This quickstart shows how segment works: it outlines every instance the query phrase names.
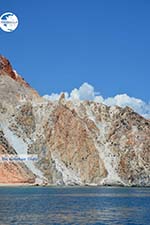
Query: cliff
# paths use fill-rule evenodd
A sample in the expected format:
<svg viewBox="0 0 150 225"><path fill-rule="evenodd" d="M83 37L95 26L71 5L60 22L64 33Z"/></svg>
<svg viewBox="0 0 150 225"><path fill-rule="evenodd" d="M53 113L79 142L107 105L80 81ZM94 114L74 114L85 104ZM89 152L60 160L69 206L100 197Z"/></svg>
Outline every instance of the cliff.
<svg viewBox="0 0 150 225"><path fill-rule="evenodd" d="M38 160L34 161L18 162L0 162L0 183L32 183L62 185L121 185L130 186L134 185L143 186L150 186L150 121L137 114L129 107L122 108L117 106L109 107L100 103L89 101L74 101L68 100L62 95L58 101L49 101L39 96L37 92L28 85L21 76L14 71L8 60L1 56L0 59L0 152L1 156L6 155L36 155Z"/></svg>

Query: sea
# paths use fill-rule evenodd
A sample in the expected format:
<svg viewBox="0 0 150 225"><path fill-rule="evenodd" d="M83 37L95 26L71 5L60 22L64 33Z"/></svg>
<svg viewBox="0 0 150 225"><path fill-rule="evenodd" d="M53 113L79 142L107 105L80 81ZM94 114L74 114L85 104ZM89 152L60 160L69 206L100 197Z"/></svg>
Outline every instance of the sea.
<svg viewBox="0 0 150 225"><path fill-rule="evenodd" d="M65 224L67 225L74 224L81 225L79 224L116 225L150 225L150 188L122 187L0 187L0 225L48 225L52 224L57 225Z"/></svg>

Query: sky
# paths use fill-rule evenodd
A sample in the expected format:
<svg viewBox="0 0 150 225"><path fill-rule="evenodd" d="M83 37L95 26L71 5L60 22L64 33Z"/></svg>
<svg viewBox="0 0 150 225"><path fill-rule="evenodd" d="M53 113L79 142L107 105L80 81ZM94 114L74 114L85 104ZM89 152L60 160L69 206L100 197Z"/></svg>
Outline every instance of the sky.
<svg viewBox="0 0 150 225"><path fill-rule="evenodd" d="M59 93L63 91L70 93L76 88L78 90L85 84L90 85L97 92L106 99L112 96L125 95L139 99L147 103L150 101L150 10L150 0L94 0L62 0L44 0L32 0L28 1L22 0L1 0L0 5L0 14L7 12L12 12L17 15L19 22L19 26L14 32L8 33L0 30L0 53L9 59L18 73L22 75L26 81L42 95L54 93Z"/></svg>

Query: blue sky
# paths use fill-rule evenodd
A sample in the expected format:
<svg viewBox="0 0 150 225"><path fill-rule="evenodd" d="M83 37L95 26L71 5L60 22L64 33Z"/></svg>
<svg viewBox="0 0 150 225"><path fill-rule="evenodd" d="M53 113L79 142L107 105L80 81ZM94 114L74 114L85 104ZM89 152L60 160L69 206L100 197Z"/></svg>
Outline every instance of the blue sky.
<svg viewBox="0 0 150 225"><path fill-rule="evenodd" d="M16 70L42 95L49 93L65 91L69 92L76 87L78 88L85 82L90 84L105 97L113 96L124 93L142 99L147 102L150 100L150 94L149 90L150 82L150 0L126 0L122 1L118 0L78 0L74 1L68 0L54 0L56 1L47 0L43 1L39 0L32 0L28 1L22 0L1 0L0 7L0 14L8 11L15 13L19 19L19 26L15 32L7 33L1 30L0 33L0 53L10 59Z"/></svg>

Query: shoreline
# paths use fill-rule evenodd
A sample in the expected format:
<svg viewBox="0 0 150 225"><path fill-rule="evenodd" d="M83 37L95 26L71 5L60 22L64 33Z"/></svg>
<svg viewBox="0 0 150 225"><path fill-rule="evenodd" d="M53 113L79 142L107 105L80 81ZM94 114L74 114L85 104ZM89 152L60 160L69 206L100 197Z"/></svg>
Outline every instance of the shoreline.
<svg viewBox="0 0 150 225"><path fill-rule="evenodd" d="M0 183L0 188L3 187L39 187L41 188L48 187L65 188L93 188L93 187L96 188L100 187L115 188L150 188L150 186L146 186L130 185L132 186L126 185L127 186L123 185L112 185L114 184L110 185L58 185L52 184L46 185L42 185L34 183L30 184L32 183Z"/></svg>

